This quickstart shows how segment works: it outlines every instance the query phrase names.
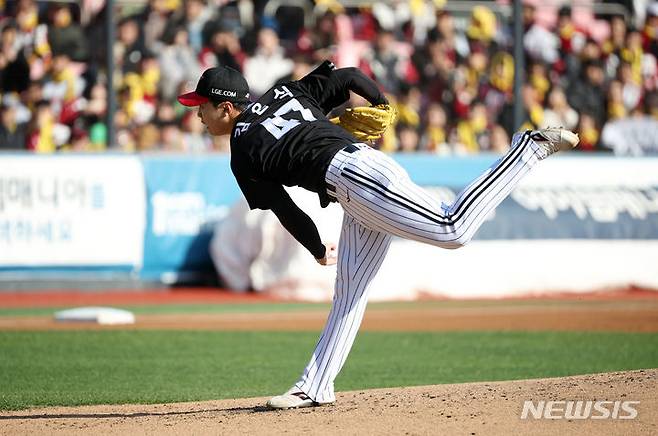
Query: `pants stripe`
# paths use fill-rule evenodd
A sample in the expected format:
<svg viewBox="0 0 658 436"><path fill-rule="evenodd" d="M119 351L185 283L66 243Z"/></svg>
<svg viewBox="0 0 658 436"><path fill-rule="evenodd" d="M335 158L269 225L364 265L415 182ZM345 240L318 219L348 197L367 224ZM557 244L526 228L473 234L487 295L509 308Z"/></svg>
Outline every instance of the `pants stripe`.
<svg viewBox="0 0 658 436"><path fill-rule="evenodd" d="M471 194L477 190L482 189L483 192L512 166L516 159L522 155L526 145L530 139L530 134L526 132L520 145L512 150L515 152L507 154L496 167L491 176L486 178L487 183L484 186L484 181L474 188L476 189L468 189L467 187L468 194L464 196L463 200L459 202L457 208L454 213L457 217L454 219L459 219L460 214L470 206L479 194L476 194L467 205L466 202Z"/></svg>

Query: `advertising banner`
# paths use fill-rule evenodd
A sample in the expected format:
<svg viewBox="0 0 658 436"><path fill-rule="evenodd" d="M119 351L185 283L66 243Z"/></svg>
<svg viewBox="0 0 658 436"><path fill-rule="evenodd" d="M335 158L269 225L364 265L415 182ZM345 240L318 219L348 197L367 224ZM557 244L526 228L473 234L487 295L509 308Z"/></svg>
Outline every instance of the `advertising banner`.
<svg viewBox="0 0 658 436"><path fill-rule="evenodd" d="M139 159L129 156L98 155L44 156L0 155L0 269L12 269L28 267L77 267L84 266L121 267L135 269L141 264L145 218L145 202L143 173Z"/></svg>
<svg viewBox="0 0 658 436"><path fill-rule="evenodd" d="M174 272L178 275L171 280L179 280L183 274L207 271L213 272L209 252L209 243L216 224L227 214L229 208L241 195L230 169L230 158L225 155L204 155L192 156L179 155L175 156L144 156L143 160L147 197L147 223L144 238L144 256L142 278L159 278L167 280L162 274Z"/></svg>

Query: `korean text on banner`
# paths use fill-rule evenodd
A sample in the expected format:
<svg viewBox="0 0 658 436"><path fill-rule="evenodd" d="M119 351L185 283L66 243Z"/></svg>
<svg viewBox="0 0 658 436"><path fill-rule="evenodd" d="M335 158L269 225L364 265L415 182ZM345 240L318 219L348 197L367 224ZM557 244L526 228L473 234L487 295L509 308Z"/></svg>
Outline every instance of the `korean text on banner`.
<svg viewBox="0 0 658 436"><path fill-rule="evenodd" d="M143 169L138 158L129 156L107 156L0 156L0 267L78 266L93 265L117 265L137 267L141 266L145 220L145 199Z"/></svg>

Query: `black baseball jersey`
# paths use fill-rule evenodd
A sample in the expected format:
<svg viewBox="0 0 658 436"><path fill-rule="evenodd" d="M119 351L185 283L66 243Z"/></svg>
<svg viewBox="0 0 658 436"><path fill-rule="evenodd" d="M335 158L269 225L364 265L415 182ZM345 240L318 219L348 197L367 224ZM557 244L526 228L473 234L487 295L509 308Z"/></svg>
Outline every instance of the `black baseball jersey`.
<svg viewBox="0 0 658 436"><path fill-rule="evenodd" d="M325 189L325 174L331 160L339 150L356 141L354 137L342 128L331 123L325 115L347 101L351 90L364 97L374 105L387 102L375 84L358 70L353 68L335 69L332 63L326 61L301 80L276 85L263 95L258 101L251 104L239 115L231 135L231 168L242 191L251 209L272 209L286 196L283 186L299 186L319 194L322 206L326 206L328 200Z"/></svg>

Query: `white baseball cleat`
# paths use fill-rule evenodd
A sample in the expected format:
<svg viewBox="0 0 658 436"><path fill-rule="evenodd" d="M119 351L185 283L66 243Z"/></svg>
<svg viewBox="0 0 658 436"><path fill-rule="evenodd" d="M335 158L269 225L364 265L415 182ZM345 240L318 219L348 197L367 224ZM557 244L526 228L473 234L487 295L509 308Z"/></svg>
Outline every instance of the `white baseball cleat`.
<svg viewBox="0 0 658 436"><path fill-rule="evenodd" d="M319 406L326 403L318 403L313 400L295 386L292 387L292 388L282 395L272 397L267 403L267 407L274 409L287 409Z"/></svg>
<svg viewBox="0 0 658 436"><path fill-rule="evenodd" d="M565 129L551 127L549 128L532 131L530 135L532 140L544 150L545 154L541 159L545 158L558 151L570 150L575 147L576 147L579 142L579 138L577 134Z"/></svg>

